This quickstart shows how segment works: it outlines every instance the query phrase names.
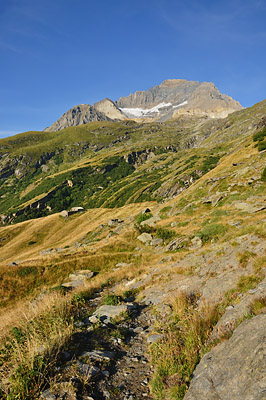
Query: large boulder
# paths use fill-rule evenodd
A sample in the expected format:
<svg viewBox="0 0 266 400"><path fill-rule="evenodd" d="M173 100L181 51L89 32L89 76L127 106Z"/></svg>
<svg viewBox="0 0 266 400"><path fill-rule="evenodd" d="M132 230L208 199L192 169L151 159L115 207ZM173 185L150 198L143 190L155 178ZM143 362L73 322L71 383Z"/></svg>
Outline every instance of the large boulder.
<svg viewBox="0 0 266 400"><path fill-rule="evenodd" d="M145 232L143 233L137 237L138 240L145 244L148 242L149 242L153 239L151 235L151 234Z"/></svg>
<svg viewBox="0 0 266 400"><path fill-rule="evenodd" d="M190 387L184 399L185 400L252 400L260 400L265 399L266 391L266 314L261 314L251 319L245 320L234 332L230 339L219 344L204 356L194 372Z"/></svg>

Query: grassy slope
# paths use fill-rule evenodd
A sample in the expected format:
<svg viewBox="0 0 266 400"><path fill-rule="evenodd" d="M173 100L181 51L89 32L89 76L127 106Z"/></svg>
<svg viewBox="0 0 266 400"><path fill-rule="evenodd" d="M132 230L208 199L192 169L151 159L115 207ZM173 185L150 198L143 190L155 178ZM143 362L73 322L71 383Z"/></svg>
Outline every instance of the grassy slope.
<svg viewBox="0 0 266 400"><path fill-rule="evenodd" d="M1 304L12 307L18 299L17 309L8 324L21 324L21 310L25 311L25 305L21 306L21 298L25 297L25 290L28 299L32 298L45 287L50 287L61 283L72 270L83 268L91 268L100 274L88 284L90 289L101 286L108 279L118 280L140 277L143 272L147 273L157 264L159 284L169 281L173 282L174 274L189 276L194 274L192 270L173 271L173 267L158 264L164 253L157 253L152 246L142 246L136 238L138 233L134 228L134 218L148 205L154 214L160 215L159 227L173 231L176 237L185 237L189 242L194 235L199 235L204 242L202 253L208 254L212 248L213 244L232 243L240 236L255 233L261 238L266 238L266 228L264 220L265 212L261 211L255 213L242 211L235 206L237 202L260 204L265 198L265 182L260 179L265 166L266 151L259 152L254 146L252 134L262 115L263 110L251 110L252 129L248 129L250 121L240 113L243 134L239 135L235 125L230 128L230 141L220 144L219 152L226 153L215 168L208 172L179 196L162 204L151 203L131 204L115 209L95 209L64 220L56 214L41 219L28 221L1 229L1 253L2 261L0 265L1 297L8 297L12 290L17 293L17 298L11 297ZM164 356L159 358L155 355L154 363L157 367L157 374L153 383L153 389L157 396L163 396L164 390L169 391L169 387L164 388L164 383L173 372L174 359L165 360ZM205 147L195 150L191 149L170 166L164 179L169 180L178 169L185 168L187 155L200 154L211 151L217 141L218 131L214 133L215 139L209 138ZM99 224L106 224L110 218L120 218L125 220L125 230L109 235L115 229L106 227L98 229ZM168 330L170 339L166 344L171 356L180 344L179 336L173 341L173 323ZM64 254L56 253L40 256L40 249L71 246ZM193 251L187 247L181 251L170 253L173 262L183 259L187 255L193 255ZM191 315L178 306L179 319L186 317L187 327L193 327L195 308ZM198 344L199 334L195 345L190 343L189 348L193 353L194 347L201 348L210 327L205 328L195 314L195 321L199 321L203 336L202 343ZM204 198L223 193L224 198L215 206L203 203ZM118 261L132 262L134 267L112 271ZM36 275L30 274L23 277L17 273L25 268L32 267L38 269ZM154 165L152 160L140 167L138 174L145 174L145 169ZM14 267L8 267L7 263L19 259L25 260ZM161 378L159 370L161 361L165 361L164 370L165 375ZM73 245L76 241L86 244L86 247L77 249ZM185 331L186 337L181 337L181 343L191 338L190 331ZM181 390L185 392L190 376L190 370ZM173 398L177 398L178 389L170 387ZM260 270L265 264L265 257L258 259ZM60 307L65 298L58 298L55 307ZM196 353L196 361L190 365L191 372L199 358ZM237 227L231 224L241 220L241 226ZM136 246L141 246L141 253L135 250ZM167 164L167 158L158 161ZM168 354L162 346L162 354ZM2 328L7 320L2 319ZM167 338L168 327L164 326ZM149 284L156 285L156 279ZM170 226L174 221L175 227ZM180 334L179 327L176 333ZM44 337L48 332L42 333ZM202 162L200 157L198 163ZM28 244L33 241L37 243Z"/></svg>

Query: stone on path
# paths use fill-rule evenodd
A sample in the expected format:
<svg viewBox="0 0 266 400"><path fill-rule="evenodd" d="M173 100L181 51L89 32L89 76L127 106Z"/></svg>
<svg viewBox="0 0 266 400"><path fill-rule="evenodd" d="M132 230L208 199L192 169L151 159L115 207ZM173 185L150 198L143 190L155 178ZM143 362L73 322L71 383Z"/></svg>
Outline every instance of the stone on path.
<svg viewBox="0 0 266 400"><path fill-rule="evenodd" d="M115 353L114 352L98 350L94 350L90 352L85 352L81 355L82 357L87 358L98 360L104 360L108 361L114 359L115 355Z"/></svg>
<svg viewBox="0 0 266 400"><path fill-rule="evenodd" d="M82 363L78 361L77 364L79 372L89 380L94 377L100 373L100 369L97 367L93 366L89 364Z"/></svg>
<svg viewBox="0 0 266 400"><path fill-rule="evenodd" d="M128 304L124 305L115 305L117 306L111 305L103 305L98 308L89 319L91 321L90 322L94 323L98 321L99 319L102 321L110 321L112 317L113 318L119 317L122 313L129 311L135 308L136 307L132 304Z"/></svg>

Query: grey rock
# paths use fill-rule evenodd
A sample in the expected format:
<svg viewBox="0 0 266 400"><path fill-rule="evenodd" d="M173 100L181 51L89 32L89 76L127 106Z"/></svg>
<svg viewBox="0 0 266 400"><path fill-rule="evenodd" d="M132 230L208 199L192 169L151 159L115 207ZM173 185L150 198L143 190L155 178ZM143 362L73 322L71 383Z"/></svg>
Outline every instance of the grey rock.
<svg viewBox="0 0 266 400"><path fill-rule="evenodd" d="M56 400L56 396L49 390L51 389L49 389L45 390L45 391L41 393L41 395L40 399L43 400Z"/></svg>
<svg viewBox="0 0 266 400"><path fill-rule="evenodd" d="M235 202L234 204L235 208L236 208L242 211L250 213L255 213L266 209L266 205L265 203L259 204L256 202L249 203L241 202Z"/></svg>
<svg viewBox="0 0 266 400"><path fill-rule="evenodd" d="M81 328L85 326L85 323L81 321L78 321L74 322L75 327L80 328Z"/></svg>
<svg viewBox="0 0 266 400"><path fill-rule="evenodd" d="M143 233L137 237L138 240L145 244L151 241L152 239L152 238L151 234L147 233L143 232L145 233Z"/></svg>
<svg viewBox="0 0 266 400"><path fill-rule="evenodd" d="M114 359L115 355L115 353L114 352L98 350L94 350L90 352L86 352L82 353L82 357L87 358L98 360L106 360L108 361Z"/></svg>
<svg viewBox="0 0 266 400"><path fill-rule="evenodd" d="M163 335L161 334L152 334L148 336L147 335L147 340L148 344L152 344L157 342L163 338Z"/></svg>
<svg viewBox="0 0 266 400"><path fill-rule="evenodd" d="M94 272L90 270L79 270L69 275L69 279L72 281L76 281L85 280L92 278L94 276Z"/></svg>
<svg viewBox="0 0 266 400"><path fill-rule="evenodd" d="M213 195L202 200L202 203L205 204L212 204L213 208L214 207L218 204L218 202L224 198L224 195L220 193L217 193Z"/></svg>
<svg viewBox="0 0 266 400"><path fill-rule="evenodd" d="M140 225L143 226L147 225L147 226L151 227L155 227L157 222L161 219L159 218L161 217L155 216L152 217L146 220L141 222Z"/></svg>
<svg viewBox="0 0 266 400"><path fill-rule="evenodd" d="M132 263L118 263L117 262L116 267L127 267L132 265Z"/></svg>
<svg viewBox="0 0 266 400"><path fill-rule="evenodd" d="M84 280L75 280L67 282L66 282L61 285L63 287L70 290L83 286L84 286Z"/></svg>
<svg viewBox="0 0 266 400"><path fill-rule="evenodd" d="M108 226L111 227L117 226L119 224L123 222L122 220L118 219L110 219L108 222Z"/></svg>
<svg viewBox="0 0 266 400"><path fill-rule="evenodd" d="M176 238L178 239L173 239L166 247L166 251L174 251L180 249L184 247L187 241L186 238Z"/></svg>
<svg viewBox="0 0 266 400"><path fill-rule="evenodd" d="M194 236L196 237L192 238L191 242L191 246L190 249L195 250L195 249L199 249L201 248L203 244L202 240L198 237Z"/></svg>
<svg viewBox="0 0 266 400"><path fill-rule="evenodd" d="M232 336L228 341L222 342L205 355L193 373L193 378L184 400L241 400L260 400L265 399L266 383L266 377L265 373L266 367L266 315L261 314L249 320L244 321L234 332Z"/></svg>
<svg viewBox="0 0 266 400"><path fill-rule="evenodd" d="M127 310L132 310L133 306L129 304L125 304L127 305L116 305L118 306L110 305L103 305L98 308L93 314L92 317L94 317L103 321L106 319L109 319L118 317L123 313L129 311ZM90 318L90 322L94 323L91 317Z"/></svg>
<svg viewBox="0 0 266 400"><path fill-rule="evenodd" d="M100 369L97 367L93 366L89 364L82 363L78 361L77 364L79 372L89 380L94 377L100 373Z"/></svg>
<svg viewBox="0 0 266 400"><path fill-rule="evenodd" d="M150 243L151 246L157 246L163 243L163 239L159 238L155 238L157 239L152 239Z"/></svg>

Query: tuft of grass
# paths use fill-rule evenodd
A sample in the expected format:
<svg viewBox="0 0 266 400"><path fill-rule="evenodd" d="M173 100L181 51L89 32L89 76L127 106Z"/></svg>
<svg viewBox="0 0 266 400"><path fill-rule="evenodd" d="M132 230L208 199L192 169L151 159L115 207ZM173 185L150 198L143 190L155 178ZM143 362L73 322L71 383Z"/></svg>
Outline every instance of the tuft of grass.
<svg viewBox="0 0 266 400"><path fill-rule="evenodd" d="M154 396L157 400L168 399L182 400L189 386L193 370L201 358L201 354L204 350L204 346L211 332L213 327L217 322L220 316L218 308L206 305L201 308L200 312L195 307L196 296L190 297L181 295L174 300L172 307L172 313L171 318L167 324L162 324L160 328L163 334L163 338L160 342L154 343L151 347L152 362L155 366L156 370L151 385Z"/></svg>
<svg viewBox="0 0 266 400"><path fill-rule="evenodd" d="M238 253L238 255L239 263L242 268L246 268L249 261L251 257L255 257L257 255L253 252L251 252L247 250L241 253Z"/></svg>
<svg viewBox="0 0 266 400"><path fill-rule="evenodd" d="M122 299L122 297L114 294L108 294L103 300L103 304L110 305L117 305L121 303Z"/></svg>
<svg viewBox="0 0 266 400"><path fill-rule="evenodd" d="M253 315L257 315L263 312L265 312L266 306L266 298L265 296L261 296L261 297L255 299L250 306L250 313Z"/></svg>
<svg viewBox="0 0 266 400"><path fill-rule="evenodd" d="M262 278L256 275L249 275L247 276L241 276L238 281L237 285L237 289L242 293L246 292L249 290L256 288L258 284L262 279Z"/></svg>
<svg viewBox="0 0 266 400"><path fill-rule="evenodd" d="M227 232L228 228L228 227L222 224L218 223L209 223L211 224L207 224L200 230L202 231L197 232L195 236L197 236L204 242L202 243L206 243L212 240L216 240Z"/></svg>
<svg viewBox="0 0 266 400"><path fill-rule="evenodd" d="M21 400L34 400L38 399L48 379L52 376L57 360L60 351L73 332L73 317L74 307L71 302L71 297L63 297L55 294L52 296L50 295L44 300L46 308L45 310L35 314L31 319L20 320L18 325L12 328L3 339L0 346L0 391L5 399L10 400L16 399Z"/></svg>
<svg viewBox="0 0 266 400"><path fill-rule="evenodd" d="M177 235L176 234L175 231L169 229L163 228L158 228L156 231L156 237L163 239L165 241L166 241L172 238Z"/></svg>

